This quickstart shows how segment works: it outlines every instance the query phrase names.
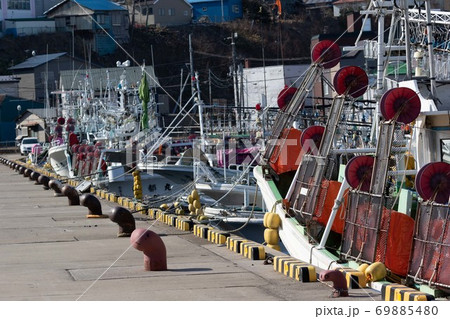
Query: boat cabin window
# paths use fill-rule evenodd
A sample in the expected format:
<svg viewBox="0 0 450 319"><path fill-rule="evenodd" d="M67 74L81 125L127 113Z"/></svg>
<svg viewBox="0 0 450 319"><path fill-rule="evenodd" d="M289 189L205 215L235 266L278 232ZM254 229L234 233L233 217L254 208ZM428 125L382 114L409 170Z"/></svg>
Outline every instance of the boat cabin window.
<svg viewBox="0 0 450 319"><path fill-rule="evenodd" d="M450 139L442 139L441 142L441 159L442 161L450 164Z"/></svg>

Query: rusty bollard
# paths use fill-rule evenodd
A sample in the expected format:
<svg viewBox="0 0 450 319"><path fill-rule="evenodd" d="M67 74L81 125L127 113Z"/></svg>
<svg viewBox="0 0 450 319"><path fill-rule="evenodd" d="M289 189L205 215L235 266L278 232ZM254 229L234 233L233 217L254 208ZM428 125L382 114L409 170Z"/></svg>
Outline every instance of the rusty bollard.
<svg viewBox="0 0 450 319"><path fill-rule="evenodd" d="M30 176L30 180L31 179L35 181L35 185L39 185L38 179L41 174L35 171L33 171Z"/></svg>
<svg viewBox="0 0 450 319"><path fill-rule="evenodd" d="M48 184L50 188L54 191L54 197L63 196L61 189L62 185L58 180L54 179L52 179Z"/></svg>
<svg viewBox="0 0 450 319"><path fill-rule="evenodd" d="M42 185L45 190L48 190L49 188L49 184L50 180L49 177L48 177L44 175L40 175L38 178L38 183Z"/></svg>
<svg viewBox="0 0 450 319"><path fill-rule="evenodd" d="M116 206L118 207L113 208L109 217L111 221L118 224L119 226L119 232L117 236L118 237L130 237L133 231L136 229L135 224L135 220L133 216L129 210L120 206Z"/></svg>
<svg viewBox="0 0 450 319"><path fill-rule="evenodd" d="M61 190L62 194L67 197L68 197L68 200L69 206L73 206L80 205L79 193L78 192L76 189L68 185L64 185Z"/></svg>
<svg viewBox="0 0 450 319"><path fill-rule="evenodd" d="M333 298L342 297L347 297L348 295L348 291L347 282L345 276L341 271L337 270L325 270L327 271L322 271L319 275L319 279L322 281L329 281L333 282L333 286L334 290L332 293L331 297Z"/></svg>
<svg viewBox="0 0 450 319"><path fill-rule="evenodd" d="M139 229L134 230L131 236L130 240L133 247L140 251L144 252L144 267L146 271L162 271L167 270L167 261L166 248L162 240L159 235L149 230L141 228L137 228Z"/></svg>
<svg viewBox="0 0 450 319"><path fill-rule="evenodd" d="M91 194L87 193L80 196L80 204L88 208L88 213L87 218L108 218L108 216L102 214L102 210L100 202L97 197Z"/></svg>

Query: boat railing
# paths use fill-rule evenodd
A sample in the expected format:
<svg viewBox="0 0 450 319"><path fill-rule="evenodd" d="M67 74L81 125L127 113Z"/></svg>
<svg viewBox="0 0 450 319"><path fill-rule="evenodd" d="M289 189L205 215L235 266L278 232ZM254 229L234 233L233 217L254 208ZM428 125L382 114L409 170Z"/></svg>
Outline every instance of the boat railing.
<svg viewBox="0 0 450 319"><path fill-rule="evenodd" d="M449 231L450 223L449 218L450 204L441 204L430 201L423 202L419 202L418 207L413 238L413 247L408 269L408 277L412 278L415 282L425 283L431 286L436 286L446 288L450 288L450 274L448 270L450 250L450 235Z"/></svg>
<svg viewBox="0 0 450 319"><path fill-rule="evenodd" d="M218 183L218 181L216 177L209 167L204 163L200 161L195 161L194 164L194 180L198 180L199 178L204 177L213 183Z"/></svg>
<svg viewBox="0 0 450 319"><path fill-rule="evenodd" d="M349 192L347 210L345 217L345 226L342 243L341 252L342 257L346 259L351 259L362 262L371 263L377 261L384 261L385 243L387 236L387 229L382 229L381 224L381 217L384 212L390 212L384 206L384 198L380 195L372 194L359 191L353 190Z"/></svg>

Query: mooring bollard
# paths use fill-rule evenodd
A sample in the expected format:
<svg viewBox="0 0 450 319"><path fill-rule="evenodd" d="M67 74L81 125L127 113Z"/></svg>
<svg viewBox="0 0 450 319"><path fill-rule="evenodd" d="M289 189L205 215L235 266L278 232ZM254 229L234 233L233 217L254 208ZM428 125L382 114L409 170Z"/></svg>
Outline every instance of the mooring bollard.
<svg viewBox="0 0 450 319"><path fill-rule="evenodd" d="M83 206L88 208L88 213L87 218L107 218L108 216L102 214L102 210L100 202L97 197L91 194L87 193L80 196L80 204Z"/></svg>
<svg viewBox="0 0 450 319"><path fill-rule="evenodd" d="M348 295L348 291L347 282L345 276L341 271L337 270L325 270L327 271L322 271L319 276L320 281L329 281L333 282L333 286L334 290L332 293L332 297L334 298L339 297L347 297Z"/></svg>
<svg viewBox="0 0 450 319"><path fill-rule="evenodd" d="M30 179L35 181L35 185L39 185L38 180L38 179L41 174L35 171L33 171L30 176Z"/></svg>
<svg viewBox="0 0 450 319"><path fill-rule="evenodd" d="M26 177L30 178L30 176L33 171L31 169L27 168L26 168L24 172L23 176Z"/></svg>
<svg viewBox="0 0 450 319"><path fill-rule="evenodd" d="M144 252L144 267L146 271L162 271L167 270L167 261L166 248L160 236L153 232L149 230L141 228L135 229L131 235L130 241L133 247L140 251Z"/></svg>
<svg viewBox="0 0 450 319"><path fill-rule="evenodd" d="M38 183L44 186L42 187L46 190L50 189L48 183L49 185L50 180L47 176L43 175L40 175L38 178Z"/></svg>
<svg viewBox="0 0 450 319"><path fill-rule="evenodd" d="M118 224L119 226L119 232L117 236L118 237L130 237L133 231L136 229L135 224L135 220L133 216L129 210L120 206L118 206L113 208L109 217L113 222Z"/></svg>
<svg viewBox="0 0 450 319"><path fill-rule="evenodd" d="M68 185L64 185L61 190L62 194L67 197L68 197L68 200L69 206L73 206L80 205L80 200L78 191L74 188Z"/></svg>
<svg viewBox="0 0 450 319"><path fill-rule="evenodd" d="M48 184L50 188L54 191L54 195L55 197L59 196L63 196L62 192L61 191L62 184L57 180L55 179L51 179L53 180L50 180L49 184Z"/></svg>

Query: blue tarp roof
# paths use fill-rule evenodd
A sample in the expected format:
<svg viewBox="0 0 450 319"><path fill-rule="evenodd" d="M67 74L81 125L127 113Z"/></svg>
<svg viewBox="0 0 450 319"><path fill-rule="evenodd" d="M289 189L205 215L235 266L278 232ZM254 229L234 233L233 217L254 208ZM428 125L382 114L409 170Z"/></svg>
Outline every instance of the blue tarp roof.
<svg viewBox="0 0 450 319"><path fill-rule="evenodd" d="M51 8L44 12L45 15L54 9L67 2L70 1L81 6L94 11L121 11L126 10L125 8L116 3L114 3L108 0L64 0L57 4Z"/></svg>
<svg viewBox="0 0 450 319"><path fill-rule="evenodd" d="M88 8L92 10L103 10L107 11L120 10L126 10L126 9L116 3L106 0L74 0L74 2L76 2L82 6Z"/></svg>
<svg viewBox="0 0 450 319"><path fill-rule="evenodd" d="M41 55L37 55L32 57L21 63L9 68L8 70L15 70L33 68L46 63L49 61L56 59L66 54L68 54L64 52L60 53L57 53Z"/></svg>
<svg viewBox="0 0 450 319"><path fill-rule="evenodd" d="M208 3L219 2L222 0L187 0L188 3Z"/></svg>

